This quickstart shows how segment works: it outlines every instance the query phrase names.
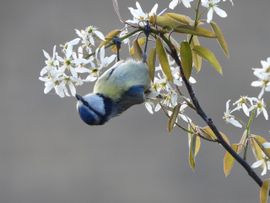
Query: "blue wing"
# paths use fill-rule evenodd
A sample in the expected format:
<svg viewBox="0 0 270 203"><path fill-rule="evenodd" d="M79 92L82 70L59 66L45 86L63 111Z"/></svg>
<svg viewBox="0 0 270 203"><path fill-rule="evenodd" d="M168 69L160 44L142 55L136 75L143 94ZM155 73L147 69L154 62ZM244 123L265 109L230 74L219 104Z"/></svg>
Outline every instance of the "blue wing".
<svg viewBox="0 0 270 203"><path fill-rule="evenodd" d="M121 99L117 102L118 112L117 110L118 114L119 114L126 110L130 107L134 105L143 103L145 100L145 94L144 96L145 87L141 85L137 85L139 86L133 86L126 91L122 96Z"/></svg>

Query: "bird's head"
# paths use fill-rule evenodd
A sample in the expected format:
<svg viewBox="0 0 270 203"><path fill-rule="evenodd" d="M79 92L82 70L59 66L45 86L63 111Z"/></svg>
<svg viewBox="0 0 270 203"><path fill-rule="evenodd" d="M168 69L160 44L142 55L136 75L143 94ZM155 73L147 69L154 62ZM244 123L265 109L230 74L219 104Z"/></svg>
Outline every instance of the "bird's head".
<svg viewBox="0 0 270 203"><path fill-rule="evenodd" d="M77 110L80 116L80 117L86 124L91 125L103 125L111 116L112 112L112 108L113 102L109 99L99 94L90 94L83 96L76 94L77 102Z"/></svg>

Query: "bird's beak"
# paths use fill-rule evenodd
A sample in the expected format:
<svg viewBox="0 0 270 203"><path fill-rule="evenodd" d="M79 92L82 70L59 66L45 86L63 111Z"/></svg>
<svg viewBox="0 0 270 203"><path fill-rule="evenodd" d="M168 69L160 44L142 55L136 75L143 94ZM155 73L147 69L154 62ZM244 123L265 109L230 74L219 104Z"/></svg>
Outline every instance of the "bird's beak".
<svg viewBox="0 0 270 203"><path fill-rule="evenodd" d="M82 101L83 100L82 96L81 96L77 94L74 96L76 97L78 101Z"/></svg>
<svg viewBox="0 0 270 203"><path fill-rule="evenodd" d="M84 99L83 97L77 94L74 96L76 97L78 101L82 102L83 104L87 106L88 104Z"/></svg>

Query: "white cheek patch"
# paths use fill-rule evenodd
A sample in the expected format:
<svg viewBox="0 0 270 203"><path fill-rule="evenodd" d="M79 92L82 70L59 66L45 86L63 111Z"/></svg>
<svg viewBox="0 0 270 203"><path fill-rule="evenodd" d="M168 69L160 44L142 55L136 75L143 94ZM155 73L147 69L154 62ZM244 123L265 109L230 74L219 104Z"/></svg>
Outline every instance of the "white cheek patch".
<svg viewBox="0 0 270 203"><path fill-rule="evenodd" d="M91 107L101 114L104 115L106 114L105 109L104 101L103 98L97 95L91 95L91 98L90 96L88 102ZM88 96L87 94L86 97Z"/></svg>

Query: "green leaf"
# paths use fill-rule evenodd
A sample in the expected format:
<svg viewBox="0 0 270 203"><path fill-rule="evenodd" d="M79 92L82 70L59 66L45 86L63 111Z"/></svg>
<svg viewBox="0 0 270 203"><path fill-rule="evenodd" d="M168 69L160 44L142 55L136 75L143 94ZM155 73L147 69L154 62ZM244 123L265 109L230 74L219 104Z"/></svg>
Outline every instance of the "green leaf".
<svg viewBox="0 0 270 203"><path fill-rule="evenodd" d="M226 177L230 174L232 168L234 163L234 159L228 151L226 151L226 154L225 152L223 163L224 173ZM238 145L236 144L232 144L231 146L233 150L237 152L238 150Z"/></svg>
<svg viewBox="0 0 270 203"><path fill-rule="evenodd" d="M146 41L146 37L142 37L137 39L136 38L133 42L133 45L131 47L129 51L131 56L134 56L135 52L134 42L137 41L135 46L139 47L138 46L138 44L141 50L141 46L143 46L144 45Z"/></svg>
<svg viewBox="0 0 270 203"><path fill-rule="evenodd" d="M201 145L201 141L199 136L197 134L196 136L196 145L194 153L195 157L196 157L200 149Z"/></svg>
<svg viewBox="0 0 270 203"><path fill-rule="evenodd" d="M204 47L200 46L194 46L193 50L199 55L203 58L207 60L216 70L218 73L222 74L222 68L219 62L216 57L212 51Z"/></svg>
<svg viewBox="0 0 270 203"><path fill-rule="evenodd" d="M164 48L162 43L159 37L158 39L157 37L156 42L156 50L159 60L160 63L163 71L166 76L168 81L172 81L173 79L173 78L170 67L168 60L167 55Z"/></svg>
<svg viewBox="0 0 270 203"><path fill-rule="evenodd" d="M195 168L195 159L196 143L197 139L195 138L197 138L196 134L194 134L188 133L188 137L189 153L189 164L192 170L196 169ZM189 130L192 131L192 130L189 125ZM198 152L198 149L197 150Z"/></svg>
<svg viewBox="0 0 270 203"><path fill-rule="evenodd" d="M196 145L194 153L195 157L196 157L200 149L201 145L201 138L200 140L201 133L200 135L197 129L198 129L198 125L197 127L192 121L188 126L188 130L191 132L195 132L194 133L196 132Z"/></svg>
<svg viewBox="0 0 270 203"><path fill-rule="evenodd" d="M260 203L267 203L268 201L269 185L269 180L265 180L262 185L260 189Z"/></svg>
<svg viewBox="0 0 270 203"><path fill-rule="evenodd" d="M150 23L154 26L158 25L159 26L163 27L161 28L173 29L178 27L182 25L183 25L183 24L172 18L166 15L162 15L164 16L151 16L150 19Z"/></svg>
<svg viewBox="0 0 270 203"><path fill-rule="evenodd" d="M203 131L203 136L207 138L207 139L216 140L217 140L217 138L213 131L211 130L209 126L204 126L206 127L201 128L202 133Z"/></svg>
<svg viewBox="0 0 270 203"><path fill-rule="evenodd" d="M217 140L217 138L215 134L209 126L204 126L206 127L201 128L201 131L205 134L203 135L209 139L216 140ZM230 145L230 142L228 136L223 133L224 132L219 132L220 134L227 143L228 144Z"/></svg>
<svg viewBox="0 0 270 203"><path fill-rule="evenodd" d="M180 108L181 104L177 104L174 108L172 114L169 119L168 124L168 131L171 132L172 132L172 131L174 127L174 125L176 121Z"/></svg>
<svg viewBox="0 0 270 203"><path fill-rule="evenodd" d="M142 60L143 56L142 50L138 41L138 39L136 39L133 41L133 45L130 49L130 54L134 59L138 60Z"/></svg>
<svg viewBox="0 0 270 203"><path fill-rule="evenodd" d="M270 149L268 148L266 148L262 145L267 142L265 138L261 136L257 135L252 135L253 138L256 142L264 154L269 158L270 158Z"/></svg>
<svg viewBox="0 0 270 203"><path fill-rule="evenodd" d="M181 44L180 51L181 61L185 77L188 79L190 78L192 70L192 54L190 46L188 42L182 42Z"/></svg>
<svg viewBox="0 0 270 203"><path fill-rule="evenodd" d="M149 71L149 76L152 82L153 80L154 82L155 68L156 54L156 50L155 48L151 48L149 52L148 61L147 59Z"/></svg>
<svg viewBox="0 0 270 203"><path fill-rule="evenodd" d="M193 59L194 66L197 72L199 72L201 70L202 64L202 57L197 54L192 50L192 57ZM200 44L199 40L197 36L193 35L193 37L190 45L191 49L193 49L194 46L200 45Z"/></svg>
<svg viewBox="0 0 270 203"><path fill-rule="evenodd" d="M247 137L247 130L244 130L243 134L238 144L238 148L237 152L239 153L246 147L248 135Z"/></svg>
<svg viewBox="0 0 270 203"><path fill-rule="evenodd" d="M217 39L220 45L223 50L225 55L228 57L229 55L229 51L227 43L223 34L223 33L220 28L216 23L212 21L211 24L212 28L215 33L217 37Z"/></svg>
<svg viewBox="0 0 270 203"><path fill-rule="evenodd" d="M258 144L259 143L255 140L256 139L252 137L250 138L251 148L253 153L257 160L260 160L264 158L264 154L261 148Z"/></svg>
<svg viewBox="0 0 270 203"><path fill-rule="evenodd" d="M194 21L188 16L175 13L167 13L163 15L168 16L173 19L183 24L190 25L192 25Z"/></svg>
<svg viewBox="0 0 270 203"><path fill-rule="evenodd" d="M186 25L183 25L179 26L175 28L174 29L175 32L188 34L195 35L208 38L215 38L217 37L215 33L206 29L202 27L196 27L196 29L194 29L194 26Z"/></svg>

